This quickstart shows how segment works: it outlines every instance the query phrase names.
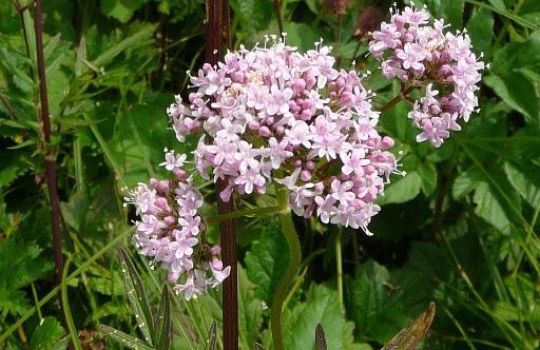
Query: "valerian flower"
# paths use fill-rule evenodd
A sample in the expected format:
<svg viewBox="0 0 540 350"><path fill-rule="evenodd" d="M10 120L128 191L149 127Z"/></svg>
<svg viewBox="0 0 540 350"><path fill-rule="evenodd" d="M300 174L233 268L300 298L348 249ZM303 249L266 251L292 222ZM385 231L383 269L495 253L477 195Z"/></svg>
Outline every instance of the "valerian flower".
<svg viewBox="0 0 540 350"><path fill-rule="evenodd" d="M427 11L406 7L403 11L393 13L389 23L382 23L380 30L373 32L369 48L371 54L382 61L382 73L389 78L398 78L411 89L425 88L425 96L414 103L413 109L408 115L414 125L423 131L417 136L417 142L428 141L438 148L449 136L451 131L460 131L458 120L463 119L466 123L479 104L475 93L479 88L478 84L481 79L481 72L484 68L484 63L473 53L470 39L466 32L453 33L445 31L446 26L442 19L431 21L431 17Z"/></svg>

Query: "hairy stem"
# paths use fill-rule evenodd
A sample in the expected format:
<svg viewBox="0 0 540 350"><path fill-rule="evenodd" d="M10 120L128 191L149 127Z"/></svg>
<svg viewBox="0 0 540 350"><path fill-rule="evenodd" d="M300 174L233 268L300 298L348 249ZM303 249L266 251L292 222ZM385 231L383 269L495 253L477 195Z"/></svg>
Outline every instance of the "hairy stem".
<svg viewBox="0 0 540 350"><path fill-rule="evenodd" d="M283 338L281 321L282 307L294 278L299 269L301 260L301 249L299 240L293 222L289 207L289 191L283 186L276 187L276 193L279 205L282 209L280 216L279 214L283 233L286 239L288 245L290 257L289 258L289 264L282 278L279 282L272 299L271 312L271 331L275 350L284 350Z"/></svg>
<svg viewBox="0 0 540 350"><path fill-rule="evenodd" d="M47 82L45 72L45 67L42 36L43 36L43 25L41 0L36 0L35 5L35 33L37 61L39 84L40 106L40 113L37 120L41 123L41 140L44 153L44 163L51 210L52 240L54 255L56 283L60 286L64 265L61 237L60 224L60 213L59 198L57 189L56 172L56 155L55 151L51 146L51 128L48 104Z"/></svg>

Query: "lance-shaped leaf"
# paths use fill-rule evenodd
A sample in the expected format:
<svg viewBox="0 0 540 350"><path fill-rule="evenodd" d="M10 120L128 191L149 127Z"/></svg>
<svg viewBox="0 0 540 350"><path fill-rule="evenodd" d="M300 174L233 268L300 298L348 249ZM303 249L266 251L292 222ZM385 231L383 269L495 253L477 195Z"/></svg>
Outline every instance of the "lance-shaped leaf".
<svg viewBox="0 0 540 350"><path fill-rule="evenodd" d="M423 313L410 324L402 330L387 344L380 350L415 350L417 347L425 337L432 324L436 310L435 302L431 302L427 310Z"/></svg>
<svg viewBox="0 0 540 350"><path fill-rule="evenodd" d="M153 331L153 323L147 297L141 281L140 276L128 254L125 250L120 249L118 253L122 269L123 277L125 286L130 303L133 307L138 327L141 331L145 339L149 344L153 345L153 335L155 334Z"/></svg>
<svg viewBox="0 0 540 350"><path fill-rule="evenodd" d="M216 333L216 323L217 322L213 321L210 328L209 333L209 343L208 350L217 350Z"/></svg>
<svg viewBox="0 0 540 350"><path fill-rule="evenodd" d="M123 346L135 350L153 350L153 348L149 346L143 341L135 337L113 328L105 325L100 324L96 326L98 330L106 335Z"/></svg>
<svg viewBox="0 0 540 350"><path fill-rule="evenodd" d="M161 350L168 350L172 342L172 328L171 315L170 298L170 294L167 285L164 285L163 287L161 300L159 308L158 317L156 324L156 349Z"/></svg>

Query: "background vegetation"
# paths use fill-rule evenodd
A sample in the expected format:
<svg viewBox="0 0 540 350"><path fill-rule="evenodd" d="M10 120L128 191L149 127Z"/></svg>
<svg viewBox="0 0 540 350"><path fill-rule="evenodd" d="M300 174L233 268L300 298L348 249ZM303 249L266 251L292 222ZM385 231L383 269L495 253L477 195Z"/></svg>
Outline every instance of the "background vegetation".
<svg viewBox="0 0 540 350"><path fill-rule="evenodd" d="M424 349L537 349L540 345L540 241L538 236L540 203L540 2L536 0L423 0L435 16L442 17L456 29L466 27L477 49L491 65L484 77L480 100L481 112L439 149L414 142L415 131L404 115L410 106L401 102L382 118L383 131L396 139L406 177L395 176L383 199L383 208L370 227L375 236L296 218L306 261L290 296L285 314L286 344L289 349L313 349L315 324L324 325L330 349L377 349L435 300L438 312ZM85 349L114 349L116 345L95 330L99 322L135 335L138 331L123 288L121 268L113 252L122 244L130 248L130 212L121 205L125 189L158 173L164 146L190 152L191 145L179 145L169 130L165 110L177 92L185 93L188 82L186 71L198 68L204 48L204 0L45 0L45 58L62 215L63 249L68 262L61 288L55 288L49 202L45 184L39 129L36 117L38 98L34 28L30 0L3 1L0 9L0 349L65 349L69 338L60 323L65 314L71 335ZM375 62L367 58L367 33L388 15L389 1L351 0L349 9L340 21L320 0L282 0L282 13L288 42L304 51L321 37L332 45L343 66L373 71L366 84L377 93L375 104L382 106L400 90L379 75ZM240 247L240 329L242 349L270 348L267 304L288 258L278 223L268 218L239 220L238 239ZM188 303L179 298L172 298L174 349L205 349L212 321L220 322L220 294L215 293ZM266 34L278 32L270 0L232 0L232 46L252 46ZM160 271L151 271L145 261L135 258L152 306L158 307L162 277ZM205 192L211 201L214 191L210 185Z"/></svg>

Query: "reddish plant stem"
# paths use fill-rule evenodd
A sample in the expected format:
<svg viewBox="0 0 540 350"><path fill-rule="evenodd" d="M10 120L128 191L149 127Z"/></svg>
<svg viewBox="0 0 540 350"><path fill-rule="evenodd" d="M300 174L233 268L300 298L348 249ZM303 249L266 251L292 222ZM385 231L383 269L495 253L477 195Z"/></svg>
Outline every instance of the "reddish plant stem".
<svg viewBox="0 0 540 350"><path fill-rule="evenodd" d="M278 25L279 35L283 40L284 38L284 34L283 36L284 30L283 21L281 13L281 0L273 0L273 8L275 16L277 20Z"/></svg>
<svg viewBox="0 0 540 350"><path fill-rule="evenodd" d="M57 285L61 284L64 265L61 237L60 224L60 211L59 200L56 177L56 154L51 145L51 128L48 103L47 80L46 82L44 55L43 52L43 25L41 0L35 0L35 31L36 53L39 83L40 107L38 119L41 124L41 139L44 155L44 162L47 186L48 188L51 212L52 244L53 244L55 267L55 274Z"/></svg>
<svg viewBox="0 0 540 350"><path fill-rule="evenodd" d="M402 89L399 95L396 96L382 107L380 111L382 115L398 103L403 100L411 101L410 100L408 96L409 93L413 91L416 88L412 86L406 89Z"/></svg>
<svg viewBox="0 0 540 350"><path fill-rule="evenodd" d="M219 225L222 258L224 265L231 267L230 276L223 282L223 342L224 350L238 350L238 312L237 289L237 253L235 229L235 219L223 220ZM214 66L222 58L225 49L229 43L229 33L230 11L228 0L207 0L206 4L207 8L207 40L206 61ZM216 188L217 206L219 214L229 213L234 211L234 202L232 197L228 202L224 202L218 194L227 186L228 178L217 180Z"/></svg>

